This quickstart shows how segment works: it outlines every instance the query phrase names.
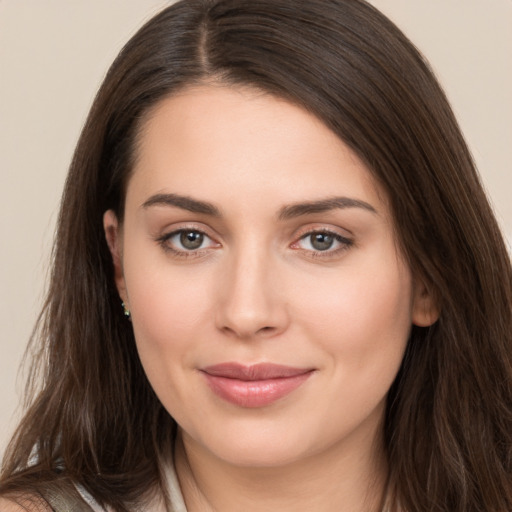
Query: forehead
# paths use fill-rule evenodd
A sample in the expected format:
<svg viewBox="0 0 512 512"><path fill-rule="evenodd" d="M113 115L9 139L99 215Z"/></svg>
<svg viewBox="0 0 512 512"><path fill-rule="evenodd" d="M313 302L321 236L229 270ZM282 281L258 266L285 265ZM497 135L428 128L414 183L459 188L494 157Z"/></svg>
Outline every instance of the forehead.
<svg viewBox="0 0 512 512"><path fill-rule="evenodd" d="M296 105L256 89L217 85L206 85L186 89L161 101L149 114L142 125L138 138L137 151L132 177L128 186L128 196L138 196L139 201L152 194L164 192L198 196L210 200L222 202L243 198L254 201L261 196L283 203L349 194L355 198L381 202L382 194L368 170L354 153L328 128L316 117Z"/></svg>

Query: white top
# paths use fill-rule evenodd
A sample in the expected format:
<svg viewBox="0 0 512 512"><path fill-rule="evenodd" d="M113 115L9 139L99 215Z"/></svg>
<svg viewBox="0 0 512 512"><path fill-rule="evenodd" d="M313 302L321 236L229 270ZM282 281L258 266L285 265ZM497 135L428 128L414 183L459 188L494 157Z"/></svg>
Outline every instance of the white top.
<svg viewBox="0 0 512 512"><path fill-rule="evenodd" d="M164 467L164 474L166 486L166 491L170 501L172 509L170 509L164 505L164 509L161 509L157 506L153 506L150 504L147 509L153 512L187 512L187 510L173 463L172 462ZM92 508L94 512L112 512L100 506L88 492L77 484L77 489L80 494L86 503ZM383 509L383 512L389 512L389 505L387 502Z"/></svg>
<svg viewBox="0 0 512 512"><path fill-rule="evenodd" d="M173 463L166 465L164 472L168 495L170 499L172 506L172 512L187 512L186 507L177 476Z"/></svg>
<svg viewBox="0 0 512 512"><path fill-rule="evenodd" d="M166 506L162 512L187 512L187 510L180 487L176 472L173 463L172 463L165 466L164 473L167 494L172 505L172 509L170 511ZM76 485L77 489L84 501L92 508L94 512L109 512L108 509L101 507L87 491L82 486ZM158 512L156 508L150 507L147 509L156 512Z"/></svg>

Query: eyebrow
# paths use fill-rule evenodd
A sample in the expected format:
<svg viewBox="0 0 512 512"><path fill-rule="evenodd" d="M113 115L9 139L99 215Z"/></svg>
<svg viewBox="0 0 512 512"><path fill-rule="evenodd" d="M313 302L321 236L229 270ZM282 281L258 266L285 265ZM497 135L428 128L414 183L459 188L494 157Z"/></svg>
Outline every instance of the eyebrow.
<svg viewBox="0 0 512 512"><path fill-rule="evenodd" d="M278 216L279 220L286 220L302 216L325 212L338 209L355 208L361 208L374 214L378 214L377 210L371 205L364 201L352 198L344 197L334 197L325 199L291 204L283 207L279 212ZM155 194L143 203L142 207L146 209L153 206L168 206L180 208L195 213L208 215L216 217L221 217L220 210L211 203L176 194Z"/></svg>
<svg viewBox="0 0 512 512"><path fill-rule="evenodd" d="M287 220L301 216L325 212L338 209L355 208L360 208L378 215L377 211L373 206L366 202L361 200L345 197L333 197L326 199L301 203L297 203L283 207L280 211L279 216L279 220Z"/></svg>
<svg viewBox="0 0 512 512"><path fill-rule="evenodd" d="M212 204L207 202L194 199L189 197L176 194L157 194L152 196L142 204L142 208L146 209L153 206L167 206L176 207L195 213L208 215L216 217L220 217L220 210Z"/></svg>

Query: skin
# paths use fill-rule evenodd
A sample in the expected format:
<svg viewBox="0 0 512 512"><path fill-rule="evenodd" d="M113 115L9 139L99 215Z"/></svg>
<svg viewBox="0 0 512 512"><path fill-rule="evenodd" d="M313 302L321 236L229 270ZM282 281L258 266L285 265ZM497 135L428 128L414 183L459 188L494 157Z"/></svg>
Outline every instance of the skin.
<svg viewBox="0 0 512 512"><path fill-rule="evenodd" d="M151 385L180 428L174 461L187 505L191 512L212 510L377 511L383 495L387 471L381 436L386 396L400 366L412 324L428 325L437 319L434 306L421 283L413 277L397 248L392 221L385 194L353 152L315 117L295 105L258 91L219 85L206 85L187 89L161 102L151 113L141 129L136 162L127 189L125 216L121 224L111 210L104 217L106 237L111 249L120 296L130 310L139 354ZM252 409L231 404L211 392L200 369L223 362L255 363L268 362L313 370L311 376L292 393L266 406ZM209 203L216 211L191 212L182 199L181 206L161 202L166 193ZM204 233L202 245L195 251L181 245L179 229ZM343 204L317 211L290 206L335 198L345 198ZM320 251L310 233L333 233L333 245Z"/></svg>
<svg viewBox="0 0 512 512"><path fill-rule="evenodd" d="M3 512L27 512L27 510L32 510L29 508L27 508L21 504L11 500L4 498L0 497L0 510ZM47 506L41 503L37 503L37 512L51 512L51 509ZM29 507L32 505L30 503L26 503L27 507Z"/></svg>

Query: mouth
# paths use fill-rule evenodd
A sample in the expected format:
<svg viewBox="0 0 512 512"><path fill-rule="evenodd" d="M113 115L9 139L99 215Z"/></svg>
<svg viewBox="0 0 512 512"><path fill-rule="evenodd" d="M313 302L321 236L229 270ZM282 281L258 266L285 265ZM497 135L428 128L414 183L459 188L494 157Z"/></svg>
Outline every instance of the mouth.
<svg viewBox="0 0 512 512"><path fill-rule="evenodd" d="M247 366L236 363L221 363L221 364L205 367L200 370L210 388L216 395L224 400L240 407L251 408L263 407L271 404L291 393L307 381L315 370L311 368L298 368L268 363L263 363Z"/></svg>

